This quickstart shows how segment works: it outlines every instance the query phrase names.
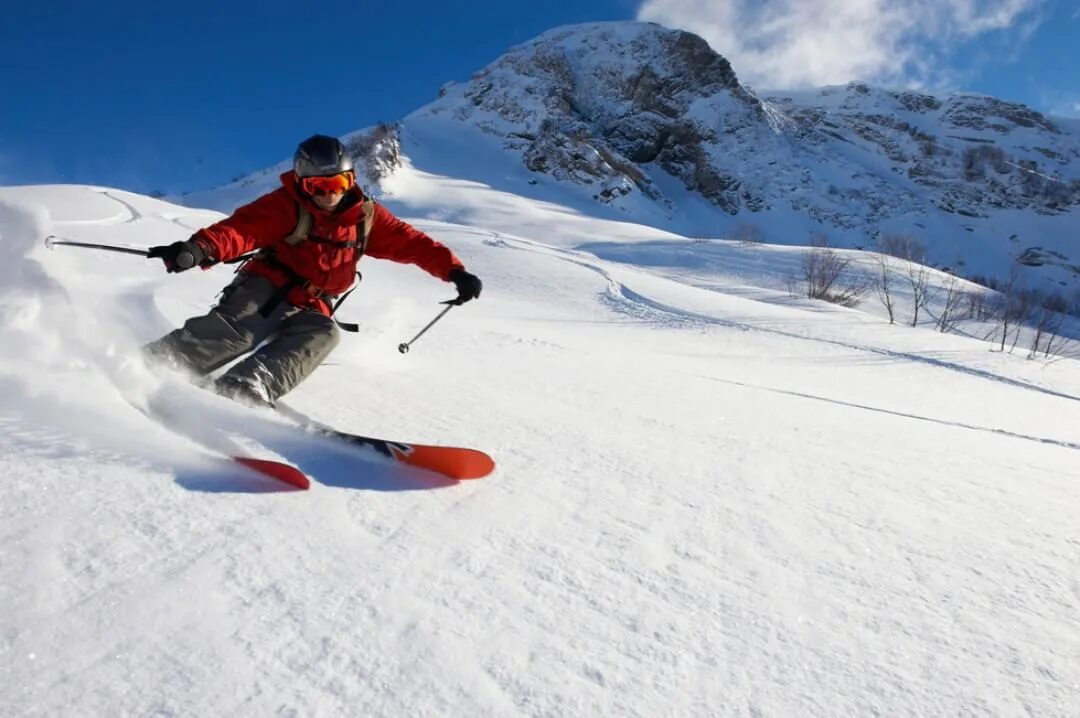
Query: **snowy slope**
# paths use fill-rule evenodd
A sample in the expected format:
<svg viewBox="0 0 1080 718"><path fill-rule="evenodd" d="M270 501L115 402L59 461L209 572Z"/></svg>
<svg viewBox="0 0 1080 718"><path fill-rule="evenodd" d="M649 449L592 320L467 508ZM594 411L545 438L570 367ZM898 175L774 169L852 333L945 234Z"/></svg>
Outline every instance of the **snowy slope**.
<svg viewBox="0 0 1080 718"><path fill-rule="evenodd" d="M854 311L790 298L778 288L801 250L710 243L679 265L684 238L586 213L550 186L548 202L525 200L497 182L497 163L456 177L447 159L444 174L406 166L385 187L391 207L452 246L486 283L483 298L451 313L403 358L395 348L433 316L452 289L412 268L366 259L363 286L342 312L363 325L289 401L299 409L342 428L422 441L472 444L493 453L500 467L487 479L446 487L292 435L275 420L174 389L200 409L204 434L226 429L255 451L297 463L317 482L308 493L285 492L229 469L208 452L148 421L119 395L144 395L156 386L128 360L134 348L210 305L228 270L169 275L140 258L41 245L46 234L143 246L184 238L217 215L97 186L0 188L0 547L0 715L503 715L554 716L967 714L1068 716L1080 713L1080 604L1076 518L1080 503L1080 367L1074 359L1034 363L971 338L888 325L870 303ZM419 156L426 137L417 130L409 156Z"/></svg>

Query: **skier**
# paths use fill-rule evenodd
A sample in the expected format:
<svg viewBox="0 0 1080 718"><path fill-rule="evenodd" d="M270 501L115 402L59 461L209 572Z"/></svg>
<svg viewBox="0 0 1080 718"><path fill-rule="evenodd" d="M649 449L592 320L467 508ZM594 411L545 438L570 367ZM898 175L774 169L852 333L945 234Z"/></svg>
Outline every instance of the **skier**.
<svg viewBox="0 0 1080 718"><path fill-rule="evenodd" d="M216 392L248 404L269 405L301 383L321 364L341 338L331 302L349 291L362 255L416 265L436 277L454 283L459 295L448 303L460 305L480 296L482 284L447 247L398 218L366 196L356 182L352 160L336 138L316 134L299 144L294 156L294 169L281 175L282 186L238 209L229 217L197 232L188 240L151 248L146 256L161 258L168 273L181 272L196 266L204 268L259 250L237 270L237 277L223 290L221 301L204 316L189 318L182 327L143 347L150 358L204 377L244 354L250 354L213 382Z"/></svg>

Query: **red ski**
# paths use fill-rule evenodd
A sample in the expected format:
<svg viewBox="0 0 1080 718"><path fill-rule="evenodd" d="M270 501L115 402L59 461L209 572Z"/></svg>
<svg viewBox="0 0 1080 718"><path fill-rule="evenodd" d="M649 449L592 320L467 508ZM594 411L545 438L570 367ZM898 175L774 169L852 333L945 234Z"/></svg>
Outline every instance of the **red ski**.
<svg viewBox="0 0 1080 718"><path fill-rule="evenodd" d="M129 403L142 414L162 427L176 434L203 446L207 449L266 478L275 480L302 490L310 489L310 480L300 469L290 464L278 461L257 458L238 453L245 450L225 437L211 437L204 432L185 431L176 422L170 421L168 414L161 410L160 406L155 409L145 404L134 402L127 396L122 394Z"/></svg>
<svg viewBox="0 0 1080 718"><path fill-rule="evenodd" d="M403 464L435 472L456 480L466 480L483 478L493 472L495 467L494 460L484 452L467 448L425 445L391 441L347 433L321 427L307 427L314 433L338 439L360 447L369 448L384 456Z"/></svg>
<svg viewBox="0 0 1080 718"><path fill-rule="evenodd" d="M459 447L428 445L386 440L340 431L313 420L278 401L275 410L287 417L312 434L339 440L358 447L370 449L384 457L399 463L431 471L455 480L467 480L483 478L494 471L495 463L491 456L479 450Z"/></svg>
<svg viewBox="0 0 1080 718"><path fill-rule="evenodd" d="M266 477L276 480L303 490L310 489L310 479L295 466L281 462L244 456L229 456L230 459Z"/></svg>

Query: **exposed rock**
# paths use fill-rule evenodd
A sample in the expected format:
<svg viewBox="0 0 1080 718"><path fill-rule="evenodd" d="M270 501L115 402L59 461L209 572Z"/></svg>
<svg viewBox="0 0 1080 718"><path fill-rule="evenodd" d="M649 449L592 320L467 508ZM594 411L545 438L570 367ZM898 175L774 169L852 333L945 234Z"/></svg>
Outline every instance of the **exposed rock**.
<svg viewBox="0 0 1080 718"><path fill-rule="evenodd" d="M346 144L346 148L353 160L355 166L362 169L369 184L376 185L385 177L401 166L401 149L397 126L383 123L364 133L352 136Z"/></svg>
<svg viewBox="0 0 1080 718"><path fill-rule="evenodd" d="M629 162L620 170L613 165L620 162L608 152L603 153L589 143L587 136L583 134L570 135L544 128L537 139L531 143L524 153L524 164L532 171L549 174L557 179L572 181L595 187L594 197L607 201L629 193L636 186L628 174ZM636 172L643 183L644 177Z"/></svg>
<svg viewBox="0 0 1080 718"><path fill-rule="evenodd" d="M1010 132L1013 126L1029 128L1038 128L1054 134L1059 134L1060 130L1043 115L1025 106L988 97L965 95L959 95L949 101L944 110L944 119L955 126L980 130L988 128L1004 134ZM991 122L994 119L1003 119L1012 125Z"/></svg>

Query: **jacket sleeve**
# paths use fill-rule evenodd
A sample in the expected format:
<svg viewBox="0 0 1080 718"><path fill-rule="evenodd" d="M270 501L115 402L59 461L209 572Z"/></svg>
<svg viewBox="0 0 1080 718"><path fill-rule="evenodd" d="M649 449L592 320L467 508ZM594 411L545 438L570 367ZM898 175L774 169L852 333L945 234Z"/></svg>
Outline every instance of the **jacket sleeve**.
<svg viewBox="0 0 1080 718"><path fill-rule="evenodd" d="M250 251L264 247L289 234L295 227L297 219L295 204L288 196L284 189L279 189L260 197L252 202L237 209L231 216L197 232L193 237L209 245L213 257L219 260L228 261Z"/></svg>
<svg viewBox="0 0 1080 718"><path fill-rule="evenodd" d="M463 269L464 265L449 248L435 240L428 235L396 217L382 205L376 204L374 219L366 250L367 255L381 259L386 259L401 263L414 264L439 279L448 280L450 273L456 269Z"/></svg>

